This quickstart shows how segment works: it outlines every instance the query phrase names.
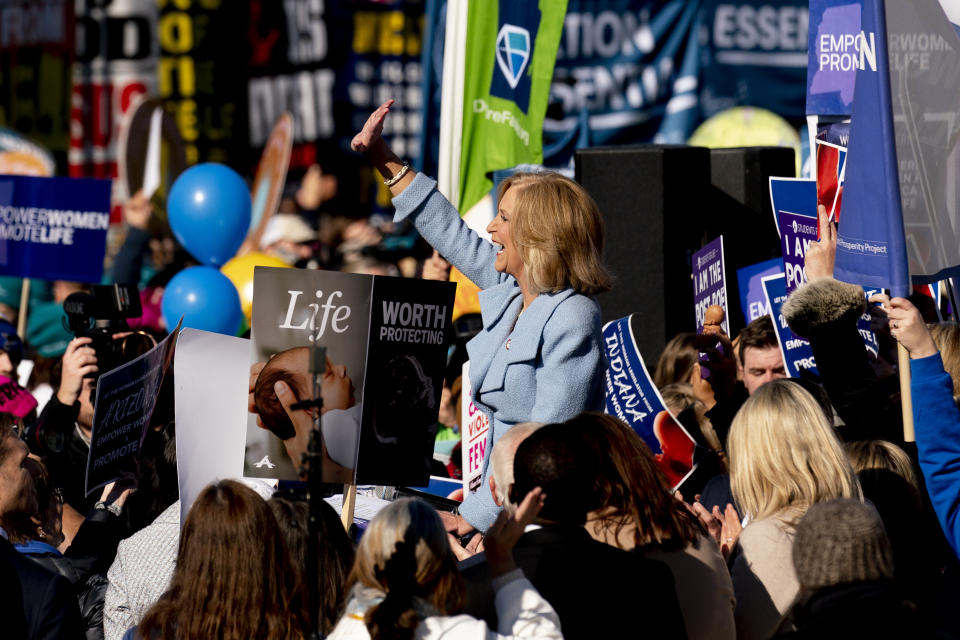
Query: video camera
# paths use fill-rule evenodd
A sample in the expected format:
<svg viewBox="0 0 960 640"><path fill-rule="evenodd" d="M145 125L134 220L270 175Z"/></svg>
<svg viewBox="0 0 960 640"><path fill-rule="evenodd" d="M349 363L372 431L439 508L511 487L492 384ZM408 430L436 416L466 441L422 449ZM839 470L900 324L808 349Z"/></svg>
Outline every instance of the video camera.
<svg viewBox="0 0 960 640"><path fill-rule="evenodd" d="M76 292L68 296L63 305L67 318L67 329L77 337L90 337L97 357L98 372L90 375L95 384L100 373L105 373L134 359L154 346L154 339L146 333L132 331L126 319L143 315L138 292L135 285L95 285L90 292ZM62 451L74 427L72 423L66 424L54 419L44 421L41 414L41 419L27 427L23 437L34 453L45 455ZM115 339L114 334L132 332L123 338ZM91 394L91 403L95 396Z"/></svg>
<svg viewBox="0 0 960 640"><path fill-rule="evenodd" d="M143 315L137 287L128 284L94 285L90 292L76 292L68 296L64 302L64 310L67 316L68 330L77 337L90 337L97 357L98 372L90 376L96 379L100 373L108 372L145 353L155 344L151 336L142 332L134 332L122 338L114 339L115 334L132 331L126 320Z"/></svg>

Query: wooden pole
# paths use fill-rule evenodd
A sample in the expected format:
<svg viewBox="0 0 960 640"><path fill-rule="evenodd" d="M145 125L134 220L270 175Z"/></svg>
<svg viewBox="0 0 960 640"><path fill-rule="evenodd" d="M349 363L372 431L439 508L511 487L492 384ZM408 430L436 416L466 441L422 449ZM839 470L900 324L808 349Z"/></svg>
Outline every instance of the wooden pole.
<svg viewBox="0 0 960 640"><path fill-rule="evenodd" d="M350 527L353 523L355 509L357 485L353 484L345 484L343 494L341 516L342 523L346 531L349 531Z"/></svg>
<svg viewBox="0 0 960 640"><path fill-rule="evenodd" d="M28 316L28 308L30 292L30 279L24 277L22 286L20 304L18 315L17 333L21 340L25 341Z"/></svg>
<svg viewBox="0 0 960 640"><path fill-rule="evenodd" d="M903 345L898 342L898 358L903 426L904 442L915 442L912 405L911 386L910 359L909 353Z"/></svg>

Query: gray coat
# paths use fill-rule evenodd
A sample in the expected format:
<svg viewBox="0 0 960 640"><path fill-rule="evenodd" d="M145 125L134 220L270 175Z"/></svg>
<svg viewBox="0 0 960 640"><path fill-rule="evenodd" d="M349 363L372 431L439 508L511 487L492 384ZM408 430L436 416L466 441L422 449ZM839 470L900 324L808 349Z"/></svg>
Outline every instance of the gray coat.
<svg viewBox="0 0 960 640"><path fill-rule="evenodd" d="M474 493L468 493L460 509L465 519L479 530L484 531L493 523L499 511L488 490L489 452L506 430L521 422L532 421L549 423L566 420L584 411L603 409L603 378L607 363L603 354L600 309L594 298L578 294L571 289L538 295L521 316L522 292L513 276L495 271L496 249L467 226L452 205L436 189L436 181L420 173L414 180L393 202L397 211L394 220L399 221L411 216L419 233L452 264L482 289L479 295L484 329L468 343L473 403L491 417L481 488Z"/></svg>

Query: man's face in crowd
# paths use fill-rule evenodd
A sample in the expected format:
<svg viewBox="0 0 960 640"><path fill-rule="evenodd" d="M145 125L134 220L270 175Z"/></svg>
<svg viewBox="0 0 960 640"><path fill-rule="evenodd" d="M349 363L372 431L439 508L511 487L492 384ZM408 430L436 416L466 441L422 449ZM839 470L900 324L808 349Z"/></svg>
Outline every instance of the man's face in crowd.
<svg viewBox="0 0 960 640"><path fill-rule="evenodd" d="M28 449L26 444L12 432L0 443L3 459L0 463L0 517L15 513L21 513L32 514L36 512L37 504L34 484L28 469L25 465L28 454Z"/></svg>
<svg viewBox="0 0 960 640"><path fill-rule="evenodd" d="M786 377L786 372L780 349L775 346L764 348L747 347L743 354L743 382L750 395L759 387L772 380Z"/></svg>

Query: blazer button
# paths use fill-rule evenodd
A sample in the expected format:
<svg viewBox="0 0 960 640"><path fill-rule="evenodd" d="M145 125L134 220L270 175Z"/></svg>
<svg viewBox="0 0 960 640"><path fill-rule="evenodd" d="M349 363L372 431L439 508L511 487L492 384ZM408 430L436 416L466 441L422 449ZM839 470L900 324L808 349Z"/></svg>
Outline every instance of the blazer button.
<svg viewBox="0 0 960 640"><path fill-rule="evenodd" d="M506 350L510 350L511 340L512 339L508 338L505 345Z"/></svg>

